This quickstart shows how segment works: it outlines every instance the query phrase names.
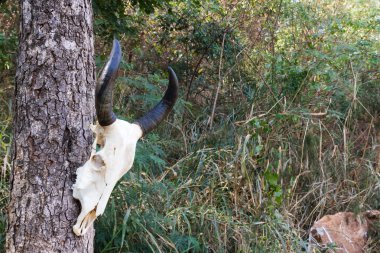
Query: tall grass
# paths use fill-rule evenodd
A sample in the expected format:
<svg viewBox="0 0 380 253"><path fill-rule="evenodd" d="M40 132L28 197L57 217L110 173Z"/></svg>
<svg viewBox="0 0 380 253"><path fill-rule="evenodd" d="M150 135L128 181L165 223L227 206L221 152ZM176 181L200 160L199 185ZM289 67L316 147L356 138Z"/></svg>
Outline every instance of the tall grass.
<svg viewBox="0 0 380 253"><path fill-rule="evenodd" d="M375 73L380 65L378 58L379 45L374 40L376 23L374 13L369 5L357 6L356 11L341 16L334 14L334 8L347 8L348 0L335 5L330 0L317 5L312 2L271 1L267 4L245 5L245 9L236 8L228 14L233 18L246 17L245 22L251 24L262 8L271 8L283 16L263 21L256 17L263 34L253 43L249 27L242 26L237 38L225 36L221 28L219 46L213 54L216 58L212 67L201 64L202 74L196 76L194 94L189 101L181 101L174 116L150 138L146 139L138 148L135 167L118 186L112 198L112 205L96 224L98 252L302 252L307 250L309 229L315 221L324 215L342 211L361 211L380 208L380 174L378 164L378 138L380 89L379 76ZM141 112L150 107L138 97L132 102L122 104L129 112L121 110L119 114L136 111L132 104L139 103ZM128 89L129 93L140 92L132 79L120 81L120 90ZM139 84L147 94L155 94L150 82L161 84L157 76ZM379 238L375 233L369 242L366 251L375 253L380 244ZM242 43L234 49L231 40ZM183 87L183 100L188 87ZM215 99L215 92L219 92L219 98ZM163 159L157 163L157 155ZM214 123L210 129L210 119Z"/></svg>
<svg viewBox="0 0 380 253"><path fill-rule="evenodd" d="M166 84L166 73L160 70L169 61L179 75L181 84L180 98L173 113L160 127L139 142L134 167L116 186L104 215L96 221L96 252L304 252L308 245L308 232L314 221L325 215L341 211L359 212L370 209L380 209L380 157L379 153L380 131L380 81L379 70L380 64L378 36L380 6L374 1L276 1L205 1L203 6L193 1L181 1L167 10L159 10L148 16L132 9L128 10L138 22L131 24L147 32L121 41L131 52L122 64L122 77L118 79L114 108L120 118L132 121L153 105L160 99ZM10 111L2 111L0 115L0 165L4 164L0 187L0 243L4 243L5 207L8 195ZM380 245L379 233L373 231L365 251L376 253ZM98 38L97 46L107 43ZM98 57L99 64L105 61L104 57Z"/></svg>
<svg viewBox="0 0 380 253"><path fill-rule="evenodd" d="M301 252L307 248L308 230L315 220L326 214L342 211L360 211L379 208L380 174L374 166L375 153L370 150L368 156L362 159L354 155L358 152L353 143L356 137L350 138L338 148L335 142L323 140L336 135L344 137L342 132L326 129L322 119L304 118L289 121L282 115L269 115L236 134L236 145L219 148L202 148L188 154L158 173L147 167L129 173L116 189L107 212L97 223L97 245L105 245L99 248L100 252L145 252ZM378 238L374 238L372 250L379 246ZM289 124L293 131L285 131L283 126ZM209 133L204 143L209 139L213 141L213 133ZM272 121L271 126L262 126L263 122ZM106 236L103 231L114 231ZM354 125L358 124L350 121Z"/></svg>

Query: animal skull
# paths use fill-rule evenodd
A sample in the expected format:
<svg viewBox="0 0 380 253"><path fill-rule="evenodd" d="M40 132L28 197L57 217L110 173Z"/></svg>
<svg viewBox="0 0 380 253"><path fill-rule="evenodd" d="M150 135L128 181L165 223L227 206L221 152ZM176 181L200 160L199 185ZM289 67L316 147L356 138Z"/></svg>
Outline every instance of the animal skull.
<svg viewBox="0 0 380 253"><path fill-rule="evenodd" d="M132 166L135 154L136 144L139 139L150 131L161 122L172 109L177 98L178 81L175 72L169 67L169 85L162 100L152 109L134 123L130 123L126 121L117 119L115 115L112 111L112 92L116 75L121 58L121 51L119 42L114 40L113 48L109 59L97 84L96 91L95 103L98 122L92 129L96 136L93 146L93 150L90 158L83 166L78 168L76 173L77 177L76 182L73 186L73 197L79 200L81 204L81 212L78 217L77 221L73 228L74 233L79 236L83 235L99 215L103 214L107 203L113 189L117 182ZM97 146L99 146L99 151L95 151Z"/></svg>

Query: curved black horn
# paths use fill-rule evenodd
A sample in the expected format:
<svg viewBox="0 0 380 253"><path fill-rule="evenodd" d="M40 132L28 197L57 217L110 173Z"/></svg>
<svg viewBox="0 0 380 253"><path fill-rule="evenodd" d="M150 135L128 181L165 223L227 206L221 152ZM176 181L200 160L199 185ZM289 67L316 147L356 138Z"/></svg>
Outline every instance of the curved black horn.
<svg viewBox="0 0 380 253"><path fill-rule="evenodd" d="M178 93L178 80L176 75L172 68L168 67L169 75L169 82L168 87L163 97L159 103L153 108L143 116L136 121L135 124L138 124L141 128L143 132L143 136L149 132L154 128L169 114L173 107L177 99Z"/></svg>
<svg viewBox="0 0 380 253"><path fill-rule="evenodd" d="M96 87L95 100L96 112L98 121L101 126L107 126L112 124L116 119L116 117L112 110L113 102L113 93L114 83L121 58L121 50L120 45L118 40L114 39L113 43L113 47L108 61L103 70Z"/></svg>

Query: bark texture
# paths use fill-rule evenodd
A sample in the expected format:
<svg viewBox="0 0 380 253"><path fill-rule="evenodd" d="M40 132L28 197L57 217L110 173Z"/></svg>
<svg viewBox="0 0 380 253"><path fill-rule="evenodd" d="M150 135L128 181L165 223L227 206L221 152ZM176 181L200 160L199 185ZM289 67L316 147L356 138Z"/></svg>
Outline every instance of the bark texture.
<svg viewBox="0 0 380 253"><path fill-rule="evenodd" d="M75 170L89 157L92 141L92 134L89 127L94 117L94 103L95 69L93 55L92 9L91 0L47 0L43 1L21 0L20 43L17 67L14 109L14 124L13 167L11 181L11 197L8 211L7 252L93 252L93 228L83 237L78 237L73 234L72 227L80 210L79 202L72 198L72 186L75 181Z"/></svg>

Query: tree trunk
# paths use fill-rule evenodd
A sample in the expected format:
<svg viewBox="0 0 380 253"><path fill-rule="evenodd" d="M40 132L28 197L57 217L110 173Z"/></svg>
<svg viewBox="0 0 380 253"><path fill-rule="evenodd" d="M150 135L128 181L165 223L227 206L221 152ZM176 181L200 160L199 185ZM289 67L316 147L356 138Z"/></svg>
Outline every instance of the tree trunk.
<svg viewBox="0 0 380 253"><path fill-rule="evenodd" d="M93 228L83 237L78 237L73 234L72 227L80 210L79 202L73 199L71 188L75 180L75 171L89 157L92 141L90 126L94 117L94 103L95 69L93 55L92 0L47 0L43 1L21 0L20 39L15 88L14 113L13 166L11 180L11 197L8 211L7 252L80 252L93 252Z"/></svg>

